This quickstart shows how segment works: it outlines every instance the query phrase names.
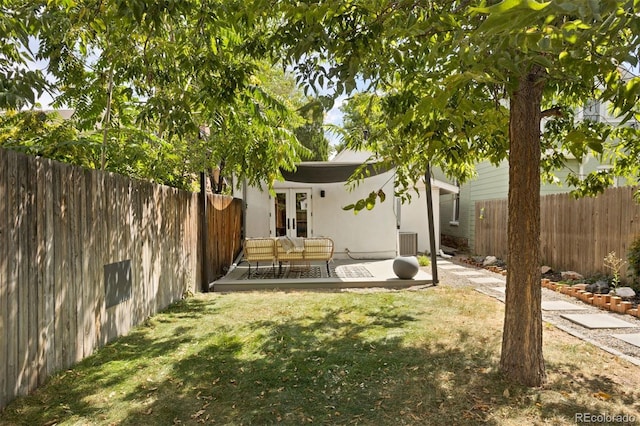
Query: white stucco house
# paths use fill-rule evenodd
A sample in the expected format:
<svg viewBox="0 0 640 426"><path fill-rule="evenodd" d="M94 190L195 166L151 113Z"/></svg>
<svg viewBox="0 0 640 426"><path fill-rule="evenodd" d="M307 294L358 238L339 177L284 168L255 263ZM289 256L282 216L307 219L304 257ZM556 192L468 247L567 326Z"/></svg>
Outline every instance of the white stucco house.
<svg viewBox="0 0 640 426"><path fill-rule="evenodd" d="M328 237L334 240L334 258L383 259L429 251L430 244L428 226L427 205L424 182L418 182L419 194L413 194L410 203L401 204L394 196L395 174L393 169L368 177L351 191L345 182L355 166L365 163L371 155L367 152L343 151L327 162L315 162L301 163L295 173L285 175L288 180L274 183L274 194L263 188L250 187L234 195L245 200L246 216L245 232L247 237L275 237L287 235L291 237ZM458 187L432 178L432 193L434 202L435 244L438 253L440 244L439 196L443 193L457 193ZM364 210L355 215L352 210L344 211L343 207L367 196L371 191L383 190L387 196L384 202L378 202L372 210Z"/></svg>

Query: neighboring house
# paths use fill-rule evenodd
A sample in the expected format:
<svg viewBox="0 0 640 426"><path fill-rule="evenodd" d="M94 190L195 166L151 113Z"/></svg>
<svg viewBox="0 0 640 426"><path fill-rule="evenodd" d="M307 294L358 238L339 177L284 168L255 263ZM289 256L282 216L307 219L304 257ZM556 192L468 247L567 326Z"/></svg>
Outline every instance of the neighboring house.
<svg viewBox="0 0 640 426"><path fill-rule="evenodd" d="M448 194L440 196L440 228L445 245L449 244L461 247L467 246L473 254L475 243L475 229L476 219L475 204L479 201L495 199L506 199L508 195L508 161L504 160L497 167L487 162L482 162L476 165L477 178L460 186L459 194ZM598 159L591 156L586 158L581 163L578 159L570 158L565 168L554 172L556 183L542 183L539 194L546 195L568 192L575 188L567 186L566 178L570 170L582 177L597 169L606 169L610 166L601 163ZM608 112L607 106L591 101L577 114L577 119L587 119L597 121L604 121L614 124L619 123L619 119L612 117ZM437 178L444 181L448 180L441 171L437 170L433 173ZM615 178L614 186L627 184L623 179ZM638 125L635 121L625 125Z"/></svg>
<svg viewBox="0 0 640 426"><path fill-rule="evenodd" d="M245 194L237 193L246 202L246 237L274 237L287 235L291 237L330 237L335 241L334 258L391 259L399 254L414 254L416 247L418 252L429 252L429 241L426 198L424 181L419 184L420 195L414 194L410 203L401 204L394 196L395 175L393 170L370 176L350 190L344 183L354 167L367 161L370 154L364 152L342 151L332 161L301 163L295 173L288 175L289 180L274 183L274 195L265 188L248 187ZM364 210L355 215L352 210L346 211L342 208L381 188L387 196L384 202L378 202L372 210ZM436 244L436 251L439 251L439 216L438 201L441 193L457 192L458 187L432 179Z"/></svg>

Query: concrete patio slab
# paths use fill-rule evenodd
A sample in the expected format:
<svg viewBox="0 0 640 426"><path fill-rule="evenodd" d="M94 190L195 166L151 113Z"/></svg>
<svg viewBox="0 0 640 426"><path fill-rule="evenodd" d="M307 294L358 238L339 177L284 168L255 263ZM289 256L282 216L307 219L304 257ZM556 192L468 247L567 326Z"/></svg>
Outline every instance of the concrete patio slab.
<svg viewBox="0 0 640 426"><path fill-rule="evenodd" d="M437 265L450 265L453 263L447 260L439 259L438 257L437 261Z"/></svg>
<svg viewBox="0 0 640 426"><path fill-rule="evenodd" d="M341 277L334 275L330 277L326 276L326 271L322 272L323 277L315 278L308 277L304 278L285 279L266 277L261 277L257 279L246 278L248 265L244 264L237 265L224 277L210 284L210 291L221 292L282 289L336 289L359 288L404 288L432 284L433 280L430 274L421 269L413 279L399 279L393 271L393 259L379 260L351 260L337 259L331 264L334 271L338 273L343 265L352 268L365 268L369 273L367 277L362 274L352 278L347 274Z"/></svg>
<svg viewBox="0 0 640 426"><path fill-rule="evenodd" d="M469 278L469 282L470 281L477 284L483 284L500 283L504 283L504 280L492 277L482 277L478 278Z"/></svg>
<svg viewBox="0 0 640 426"><path fill-rule="evenodd" d="M506 287L493 287L490 289L504 294L506 290Z"/></svg>
<svg viewBox="0 0 640 426"><path fill-rule="evenodd" d="M587 328L591 329L614 328L632 328L637 327L636 325L620 319L608 314L562 314L561 317Z"/></svg>
<svg viewBox="0 0 640 426"><path fill-rule="evenodd" d="M586 310L587 308L583 306L568 302L564 301L542 301L541 306L542 304L542 310L555 311Z"/></svg>
<svg viewBox="0 0 640 426"><path fill-rule="evenodd" d="M485 274L480 271L464 271L462 272L452 271L453 274L459 276L473 276L477 277L486 276Z"/></svg>
<svg viewBox="0 0 640 426"><path fill-rule="evenodd" d="M613 334L612 336L628 343L635 346L640 347L640 334Z"/></svg>

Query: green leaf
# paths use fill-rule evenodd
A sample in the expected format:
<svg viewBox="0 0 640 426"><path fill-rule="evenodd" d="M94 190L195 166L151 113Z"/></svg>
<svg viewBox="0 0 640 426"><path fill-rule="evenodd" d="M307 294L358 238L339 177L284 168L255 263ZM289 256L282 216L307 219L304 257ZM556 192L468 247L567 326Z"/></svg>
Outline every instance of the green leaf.
<svg viewBox="0 0 640 426"><path fill-rule="evenodd" d="M600 139L592 138L588 138L586 142L588 147L597 153L602 154L603 152L603 145L601 140Z"/></svg>
<svg viewBox="0 0 640 426"><path fill-rule="evenodd" d="M538 11L543 9L548 6L552 2L540 2L533 0L505 0L492 6L486 7L477 7L471 8L472 11L480 13L503 13L509 11L513 9L528 9Z"/></svg>
<svg viewBox="0 0 640 426"><path fill-rule="evenodd" d="M375 203L376 205L375 199L367 199L366 202L366 208L367 210L371 210L375 207Z"/></svg>

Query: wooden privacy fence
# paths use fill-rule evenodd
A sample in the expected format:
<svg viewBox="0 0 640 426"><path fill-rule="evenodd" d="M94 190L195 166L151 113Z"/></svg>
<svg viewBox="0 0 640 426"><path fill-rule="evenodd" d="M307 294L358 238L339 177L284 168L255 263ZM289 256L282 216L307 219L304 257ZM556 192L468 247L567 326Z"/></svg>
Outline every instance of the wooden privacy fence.
<svg viewBox="0 0 640 426"><path fill-rule="evenodd" d="M229 268L240 251L242 246L242 200L228 196L214 195L207 196L208 203L207 210L207 228L206 253L209 261L205 263L205 267L209 268L207 274L207 281L210 282L226 274Z"/></svg>
<svg viewBox="0 0 640 426"><path fill-rule="evenodd" d="M131 328L183 296L202 288L202 211L199 195L99 171L92 171L44 159L39 159L0 149L0 409L16 396L30 393L53 372L67 368L116 337L126 334ZM240 201L230 197L208 196L208 256L204 261L212 278L230 264L240 249Z"/></svg>
<svg viewBox="0 0 640 426"><path fill-rule="evenodd" d="M640 238L640 205L634 201L633 195L637 188L633 187L621 187L609 189L597 197L576 199L567 194L548 195L541 197L541 257L543 263L557 270L575 270L587 276L602 273L609 273L604 266L603 260L606 255L613 251L622 259L627 260L627 250L636 238ZM508 250L507 243L507 200L476 201L475 210L475 218L476 230L474 251L479 254L492 255L506 259ZM623 279L627 276L627 265L621 270Z"/></svg>

